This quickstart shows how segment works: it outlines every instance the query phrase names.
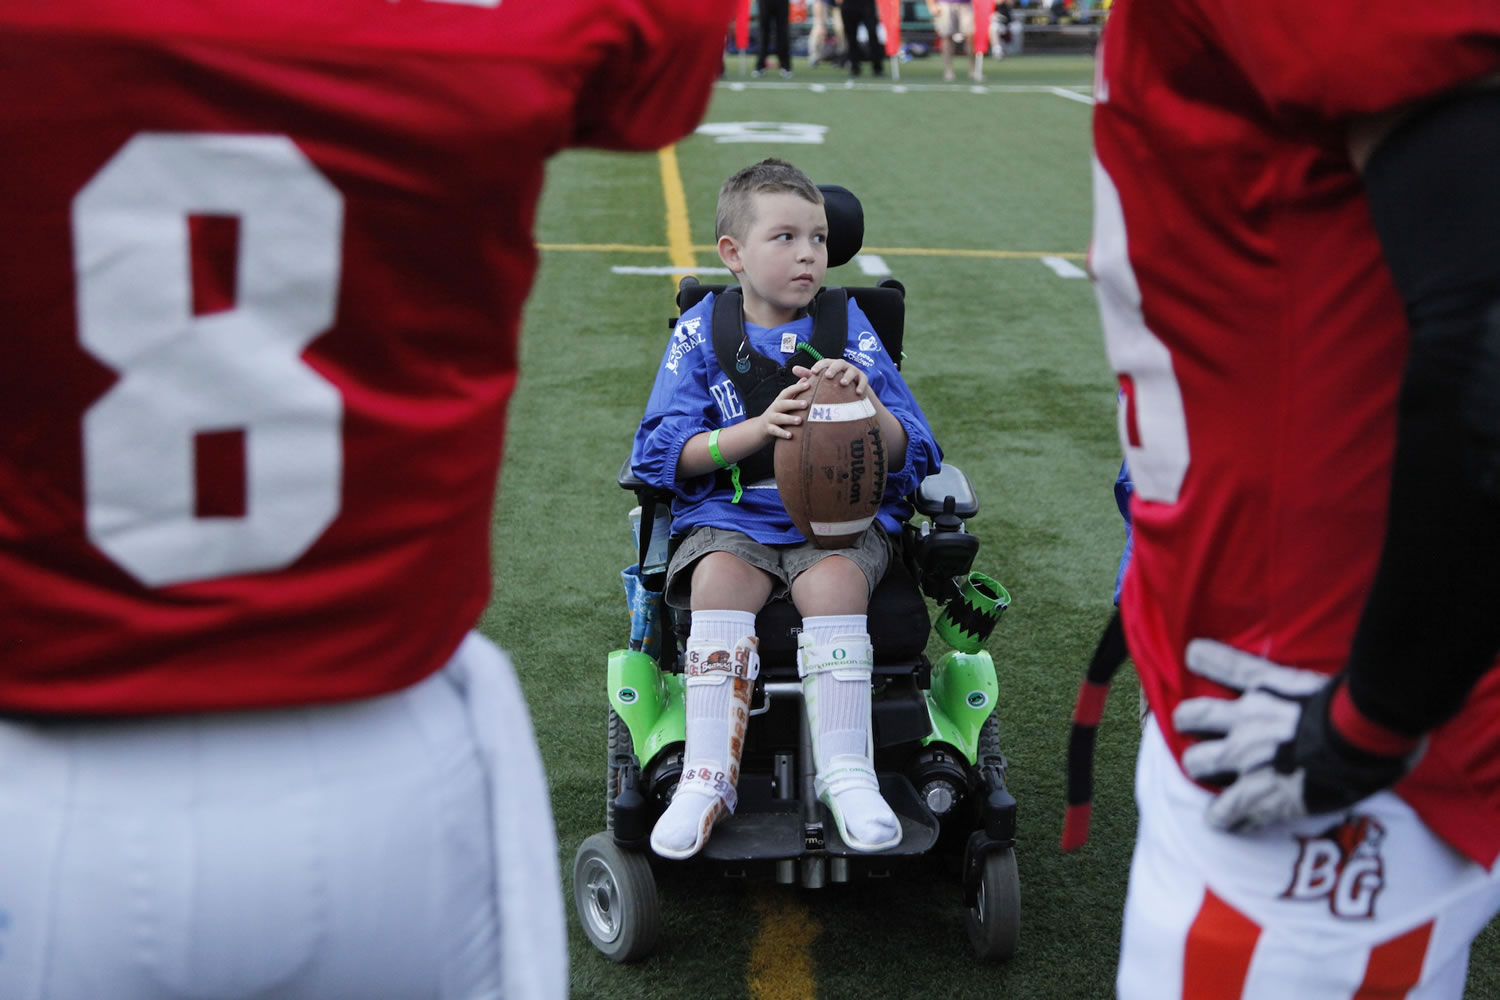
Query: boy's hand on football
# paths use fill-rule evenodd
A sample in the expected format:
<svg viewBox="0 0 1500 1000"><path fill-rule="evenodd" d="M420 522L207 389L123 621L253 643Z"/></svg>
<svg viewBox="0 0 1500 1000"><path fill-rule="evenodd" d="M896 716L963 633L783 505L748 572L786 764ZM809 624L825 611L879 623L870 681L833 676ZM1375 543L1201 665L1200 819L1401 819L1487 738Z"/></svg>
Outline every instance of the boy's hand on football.
<svg viewBox="0 0 1500 1000"><path fill-rule="evenodd" d="M808 385L807 375L803 374L798 381L791 384L781 391L760 416L754 418L765 437L790 439L793 435L788 428L802 423L802 412L808 405L807 400L800 397Z"/></svg>
<svg viewBox="0 0 1500 1000"><path fill-rule="evenodd" d="M868 377L862 369L842 359L826 358L818 361L810 368L795 365L792 370L794 375L807 379L817 377L836 379L843 385L854 387L856 395L863 396L868 386Z"/></svg>

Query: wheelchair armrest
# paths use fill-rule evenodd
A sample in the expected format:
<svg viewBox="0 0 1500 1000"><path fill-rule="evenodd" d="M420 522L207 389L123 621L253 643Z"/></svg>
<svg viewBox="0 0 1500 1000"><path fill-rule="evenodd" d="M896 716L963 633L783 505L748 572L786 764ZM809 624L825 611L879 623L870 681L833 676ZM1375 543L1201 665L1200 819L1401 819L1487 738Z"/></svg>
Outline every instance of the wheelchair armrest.
<svg viewBox="0 0 1500 1000"><path fill-rule="evenodd" d="M958 467L945 463L939 472L924 479L913 499L917 512L931 519L916 532L913 556L914 568L922 590L940 604L945 604L958 594L955 580L970 573L980 540L967 532L964 522L978 512L978 501L968 477Z"/></svg>
<svg viewBox="0 0 1500 1000"><path fill-rule="evenodd" d="M948 498L954 499L952 513L965 520L976 515L978 511L978 501L968 477L956 466L944 462L939 472L925 478L919 486L914 501L917 512L928 517L934 517L945 512L945 504Z"/></svg>
<svg viewBox="0 0 1500 1000"><path fill-rule="evenodd" d="M661 503L670 503L674 497L671 491L653 486L641 480L634 473L628 456L621 467L617 477L618 484L621 488L634 492L643 505L648 499Z"/></svg>

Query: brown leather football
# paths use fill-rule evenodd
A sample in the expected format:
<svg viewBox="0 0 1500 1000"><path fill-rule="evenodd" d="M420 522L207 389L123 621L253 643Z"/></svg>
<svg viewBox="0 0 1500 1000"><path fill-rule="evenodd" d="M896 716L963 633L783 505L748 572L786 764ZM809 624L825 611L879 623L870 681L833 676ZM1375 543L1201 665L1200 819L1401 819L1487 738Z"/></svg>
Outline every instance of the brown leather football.
<svg viewBox="0 0 1500 1000"><path fill-rule="evenodd" d="M886 454L875 407L869 396L856 396L853 385L843 387L837 379L816 378L802 394L811 400L802 424L791 428L791 439L778 439L774 447L774 469L778 490L787 512L799 531L821 549L850 547L871 524L881 505L886 479Z"/></svg>

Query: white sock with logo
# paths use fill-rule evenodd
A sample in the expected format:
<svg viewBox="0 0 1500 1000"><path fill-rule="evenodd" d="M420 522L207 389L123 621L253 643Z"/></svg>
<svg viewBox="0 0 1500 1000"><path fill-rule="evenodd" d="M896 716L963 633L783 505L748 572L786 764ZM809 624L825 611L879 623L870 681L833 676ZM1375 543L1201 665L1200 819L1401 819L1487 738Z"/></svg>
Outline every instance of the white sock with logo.
<svg viewBox="0 0 1500 1000"><path fill-rule="evenodd" d="M755 649L755 615L744 611L693 611L684 665L686 726L683 776L668 806L652 830L651 847L660 855L673 858L690 857L701 849L717 819L732 811L751 688L759 665ZM737 660L744 660L738 673L734 669Z"/></svg>
<svg viewBox="0 0 1500 1000"><path fill-rule="evenodd" d="M873 652L868 635L866 615L805 617L799 641L798 662L812 735L819 796L827 804L847 845L862 850L881 850L898 844L902 836L899 820L880 794L873 766L873 749L870 731Z"/></svg>

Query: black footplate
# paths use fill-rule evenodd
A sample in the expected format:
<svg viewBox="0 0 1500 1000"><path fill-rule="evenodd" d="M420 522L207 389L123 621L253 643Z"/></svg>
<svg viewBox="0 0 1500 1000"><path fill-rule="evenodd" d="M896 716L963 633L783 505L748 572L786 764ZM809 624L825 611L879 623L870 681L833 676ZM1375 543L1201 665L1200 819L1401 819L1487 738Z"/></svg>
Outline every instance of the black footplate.
<svg viewBox="0 0 1500 1000"><path fill-rule="evenodd" d="M778 800L759 804L755 809L743 809L716 825L702 852L703 857L724 861L775 860L800 857L804 852L804 832L799 803L794 800Z"/></svg>
<svg viewBox="0 0 1500 1000"><path fill-rule="evenodd" d="M897 815L902 827L902 840L894 846L877 852L860 851L849 846L841 839L831 812L820 803L824 826L825 851L829 856L852 857L883 857L916 855L928 852L936 843L940 829L938 820L921 800L909 779L899 773L885 772L878 775L881 795Z"/></svg>

